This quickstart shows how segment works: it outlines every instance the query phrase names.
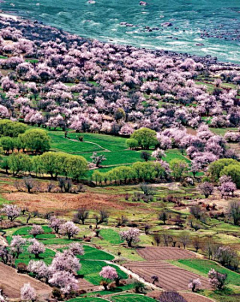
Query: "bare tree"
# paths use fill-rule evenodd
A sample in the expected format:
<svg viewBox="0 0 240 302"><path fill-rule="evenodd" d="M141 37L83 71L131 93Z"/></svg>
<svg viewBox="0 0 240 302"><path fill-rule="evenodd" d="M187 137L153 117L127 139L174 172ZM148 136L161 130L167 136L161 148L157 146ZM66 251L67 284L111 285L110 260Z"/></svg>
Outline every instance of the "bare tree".
<svg viewBox="0 0 240 302"><path fill-rule="evenodd" d="M179 240L183 245L184 249L185 249L187 245L190 241L190 237L188 233L186 232L184 232L180 235Z"/></svg>
<svg viewBox="0 0 240 302"><path fill-rule="evenodd" d="M216 244L211 237L207 237L209 238L204 239L204 245L203 247L204 251L206 254L208 258L208 259L212 259L214 256L219 246L219 245Z"/></svg>
<svg viewBox="0 0 240 302"><path fill-rule="evenodd" d="M32 178L33 177L28 176L30 177L27 177L23 178L23 183L26 188L29 194L30 192L31 194L31 191L35 185L35 183Z"/></svg>
<svg viewBox="0 0 240 302"><path fill-rule="evenodd" d="M148 235L151 227L151 226L147 224L144 226L145 234Z"/></svg>
<svg viewBox="0 0 240 302"><path fill-rule="evenodd" d="M96 222L96 228L98 228L98 225L103 223L106 222L107 224L109 216L109 215L106 211L102 210L101 210L99 214L100 215L94 215L94 218Z"/></svg>
<svg viewBox="0 0 240 302"><path fill-rule="evenodd" d="M161 241L161 235L159 234L154 234L153 238L157 245L158 247L160 245Z"/></svg>
<svg viewBox="0 0 240 302"><path fill-rule="evenodd" d="M195 236L192 241L192 243L194 247L196 252L198 252L199 248L200 250L201 245L201 241L199 236Z"/></svg>
<svg viewBox="0 0 240 302"><path fill-rule="evenodd" d="M240 225L240 201L234 201L230 202L228 209L228 215L233 221L234 225Z"/></svg>
<svg viewBox="0 0 240 302"><path fill-rule="evenodd" d="M123 214L121 217L117 218L117 227L126 225L128 221L128 220Z"/></svg>
<svg viewBox="0 0 240 302"><path fill-rule="evenodd" d="M51 190L53 190L55 186L53 182L51 182L47 184L47 192L49 192L49 193L53 191Z"/></svg>
<svg viewBox="0 0 240 302"><path fill-rule="evenodd" d="M163 241L165 246L168 246L172 241L173 243L173 238L165 232L163 232L162 235Z"/></svg>
<svg viewBox="0 0 240 302"><path fill-rule="evenodd" d="M200 219L202 214L202 210L200 206L198 205L194 205L190 207L190 212L196 219Z"/></svg>
<svg viewBox="0 0 240 302"><path fill-rule="evenodd" d="M79 208L77 212L74 216L74 222L77 222L81 221L83 225L85 224L85 220L89 217L89 211L85 208L87 207L83 207Z"/></svg>
<svg viewBox="0 0 240 302"><path fill-rule="evenodd" d="M165 226L167 219L168 221L168 215L166 211L164 210L160 212L158 216L158 219L163 221L163 222Z"/></svg>
<svg viewBox="0 0 240 302"><path fill-rule="evenodd" d="M143 192L144 194L148 196L150 195L154 195L156 191L155 190L153 187L145 183L141 183L143 184L140 184L140 188Z"/></svg>

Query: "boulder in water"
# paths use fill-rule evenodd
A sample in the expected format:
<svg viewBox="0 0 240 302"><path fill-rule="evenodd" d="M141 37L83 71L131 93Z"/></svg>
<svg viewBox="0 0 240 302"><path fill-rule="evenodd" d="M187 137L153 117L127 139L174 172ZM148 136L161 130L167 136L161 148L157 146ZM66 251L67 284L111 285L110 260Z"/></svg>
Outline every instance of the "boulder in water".
<svg viewBox="0 0 240 302"><path fill-rule="evenodd" d="M170 27L174 25L170 22L165 22L160 25L164 27Z"/></svg>

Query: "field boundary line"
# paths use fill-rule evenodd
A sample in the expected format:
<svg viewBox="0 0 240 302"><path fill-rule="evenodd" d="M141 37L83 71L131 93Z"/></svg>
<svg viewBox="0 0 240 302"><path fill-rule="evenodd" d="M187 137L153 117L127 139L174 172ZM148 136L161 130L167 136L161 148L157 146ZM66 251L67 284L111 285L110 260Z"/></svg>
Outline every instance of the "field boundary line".
<svg viewBox="0 0 240 302"><path fill-rule="evenodd" d="M98 146L98 147L106 152L111 152L111 151L105 148L104 148L100 145L96 143L90 142L92 141L85 141L87 140L83 141L84 142ZM77 142L81 142L75 139L72 139L68 138L66 139L72 141Z"/></svg>
<svg viewBox="0 0 240 302"><path fill-rule="evenodd" d="M129 269L128 269L125 267L116 263L112 263L111 261L104 261L109 264L113 264L120 268L120 269L128 275L130 275L137 280L142 283L143 283L152 289L156 289L157 290L161 289L161 288L151 283L146 281L145 279L141 277L137 274L133 272Z"/></svg>

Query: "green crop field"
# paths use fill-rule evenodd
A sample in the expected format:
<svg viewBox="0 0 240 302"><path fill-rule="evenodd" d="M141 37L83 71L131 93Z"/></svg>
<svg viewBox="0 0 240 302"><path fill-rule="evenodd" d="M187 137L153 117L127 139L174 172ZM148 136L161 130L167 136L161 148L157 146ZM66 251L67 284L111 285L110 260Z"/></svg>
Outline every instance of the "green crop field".
<svg viewBox="0 0 240 302"><path fill-rule="evenodd" d="M133 294L123 294L125 295L112 296L111 301L114 302L152 302L157 300L152 299L152 298L141 295Z"/></svg>
<svg viewBox="0 0 240 302"><path fill-rule="evenodd" d="M186 259L188 260L183 259L185 260L171 261L171 263L172 263L183 268L188 270L193 271L206 277L210 269L214 269L220 272L220 273L227 274L227 282L234 285L240 286L240 274L237 273L230 270L219 265L213 261L208 260L196 259Z"/></svg>
<svg viewBox="0 0 240 302"><path fill-rule="evenodd" d="M101 250L99 250L90 246L85 245L83 246L84 250L84 255L78 256L80 259L91 260L108 260L110 261L114 259L114 256Z"/></svg>
<svg viewBox="0 0 240 302"><path fill-rule="evenodd" d="M141 158L141 151L136 151L127 149L126 143L126 139L122 137L101 134L83 133L79 134L74 132L69 132L67 136L71 139L65 139L63 131L48 131L48 133L51 138L51 146L53 150L59 151L71 154L80 155L84 157L87 161L91 161L91 157L93 152L97 152L98 155L103 154L107 159L101 163L103 167L109 168L121 165L127 165L132 164L138 161L144 161ZM173 159L180 159L190 163L190 161L184 156L181 153L178 149L172 149L166 151L166 157L163 159L169 163ZM83 142L77 141L78 136L83 136ZM101 169L102 173L108 171Z"/></svg>
<svg viewBox="0 0 240 302"><path fill-rule="evenodd" d="M78 273L82 275L84 275L84 279L95 285L99 285L102 279L102 278L99 274L103 267L109 264L103 261L82 260L81 261L81 269ZM118 275L121 279L125 279L128 277L127 274L120 270L117 266L113 265L109 265L112 266L117 270Z"/></svg>
<svg viewBox="0 0 240 302"><path fill-rule="evenodd" d="M211 131L215 134L219 135L224 136L226 132L231 131L236 131L239 129L237 128L210 128Z"/></svg>
<svg viewBox="0 0 240 302"><path fill-rule="evenodd" d="M123 242L123 240L121 240L120 235L115 231L111 229L102 229L100 232L101 237L105 240L112 244L119 244Z"/></svg>
<svg viewBox="0 0 240 302"><path fill-rule="evenodd" d="M68 300L68 302L97 302L108 301L110 300L106 300L101 298L87 297L89 298L76 298Z"/></svg>

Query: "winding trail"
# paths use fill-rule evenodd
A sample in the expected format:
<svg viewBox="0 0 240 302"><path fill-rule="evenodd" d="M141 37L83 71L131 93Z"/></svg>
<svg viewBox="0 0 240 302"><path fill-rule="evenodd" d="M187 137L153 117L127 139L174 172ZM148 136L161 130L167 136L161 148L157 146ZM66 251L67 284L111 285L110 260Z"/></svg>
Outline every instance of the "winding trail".
<svg viewBox="0 0 240 302"><path fill-rule="evenodd" d="M112 152L109 150L104 148L100 145L99 144L88 141L83 141L90 144L95 145L97 146L105 152ZM81 142L79 140L67 138L65 139L76 142ZM88 153L90 152L85 152Z"/></svg>

